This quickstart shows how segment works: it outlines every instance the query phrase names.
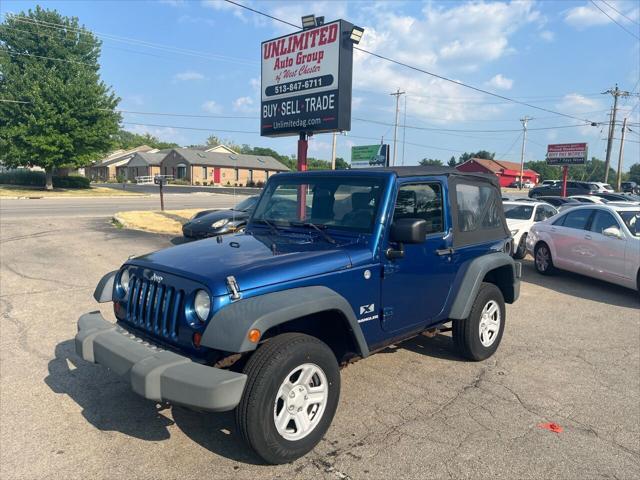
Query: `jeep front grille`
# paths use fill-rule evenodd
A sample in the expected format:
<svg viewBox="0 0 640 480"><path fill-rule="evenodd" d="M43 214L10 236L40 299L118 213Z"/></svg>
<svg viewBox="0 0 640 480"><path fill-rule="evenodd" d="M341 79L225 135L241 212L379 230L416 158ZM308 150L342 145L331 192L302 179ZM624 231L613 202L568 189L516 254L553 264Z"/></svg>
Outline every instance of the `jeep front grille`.
<svg viewBox="0 0 640 480"><path fill-rule="evenodd" d="M170 286L154 282L134 276L130 281L130 286L127 305L127 321L135 326L153 335L174 341L178 339L179 322L180 314L183 307L184 291Z"/></svg>

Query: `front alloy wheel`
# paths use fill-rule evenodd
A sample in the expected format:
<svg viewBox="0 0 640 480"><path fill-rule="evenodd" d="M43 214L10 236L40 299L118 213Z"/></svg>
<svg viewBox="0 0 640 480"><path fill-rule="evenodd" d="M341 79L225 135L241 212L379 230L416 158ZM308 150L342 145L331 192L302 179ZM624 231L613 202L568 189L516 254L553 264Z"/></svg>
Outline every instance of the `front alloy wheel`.
<svg viewBox="0 0 640 480"><path fill-rule="evenodd" d="M298 333L285 333L266 340L249 359L244 369L247 379L243 396L236 410L236 422L241 435L250 447L266 462L274 464L288 463L306 454L316 446L330 426L338 404L340 389L339 367L335 355L327 345L315 337Z"/></svg>
<svg viewBox="0 0 640 480"><path fill-rule="evenodd" d="M534 262L536 270L540 273L544 275L548 275L553 273L554 269L553 262L550 250L547 244L541 241L536 247L534 253Z"/></svg>

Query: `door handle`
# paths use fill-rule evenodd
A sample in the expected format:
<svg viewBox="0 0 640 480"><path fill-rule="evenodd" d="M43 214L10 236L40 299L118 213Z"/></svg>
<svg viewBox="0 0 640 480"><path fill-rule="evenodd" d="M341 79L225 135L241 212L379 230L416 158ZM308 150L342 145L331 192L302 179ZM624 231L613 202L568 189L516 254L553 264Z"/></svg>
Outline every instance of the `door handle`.
<svg viewBox="0 0 640 480"><path fill-rule="evenodd" d="M591 235L587 234L585 234L584 238L588 240L591 240L592 239Z"/></svg>
<svg viewBox="0 0 640 480"><path fill-rule="evenodd" d="M436 251L437 255L443 256L447 255L451 255L454 253L454 249L452 247L448 247L444 249L437 249Z"/></svg>

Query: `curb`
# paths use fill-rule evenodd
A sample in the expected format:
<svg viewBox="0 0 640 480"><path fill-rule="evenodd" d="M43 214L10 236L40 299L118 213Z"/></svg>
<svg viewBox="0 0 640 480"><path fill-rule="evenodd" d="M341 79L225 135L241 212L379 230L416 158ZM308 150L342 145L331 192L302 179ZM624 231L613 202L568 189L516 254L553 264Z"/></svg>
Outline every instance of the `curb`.
<svg viewBox="0 0 640 480"><path fill-rule="evenodd" d="M135 226L134 226L122 218L120 214L125 212L117 212L111 216L111 222L113 226L119 229L124 229L142 232L158 235L176 236L176 233L172 232L161 232L149 230Z"/></svg>

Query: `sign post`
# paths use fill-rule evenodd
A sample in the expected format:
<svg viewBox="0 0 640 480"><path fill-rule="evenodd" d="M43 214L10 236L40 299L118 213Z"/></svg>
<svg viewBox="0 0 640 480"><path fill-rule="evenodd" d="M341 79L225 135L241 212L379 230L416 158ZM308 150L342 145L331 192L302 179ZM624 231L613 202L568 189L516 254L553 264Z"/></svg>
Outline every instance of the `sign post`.
<svg viewBox="0 0 640 480"><path fill-rule="evenodd" d="M568 144L548 144L546 160L547 164L553 166L563 166L562 189L562 196L566 197L567 187L568 167L571 165L584 165L588 156L588 143L570 143Z"/></svg>

